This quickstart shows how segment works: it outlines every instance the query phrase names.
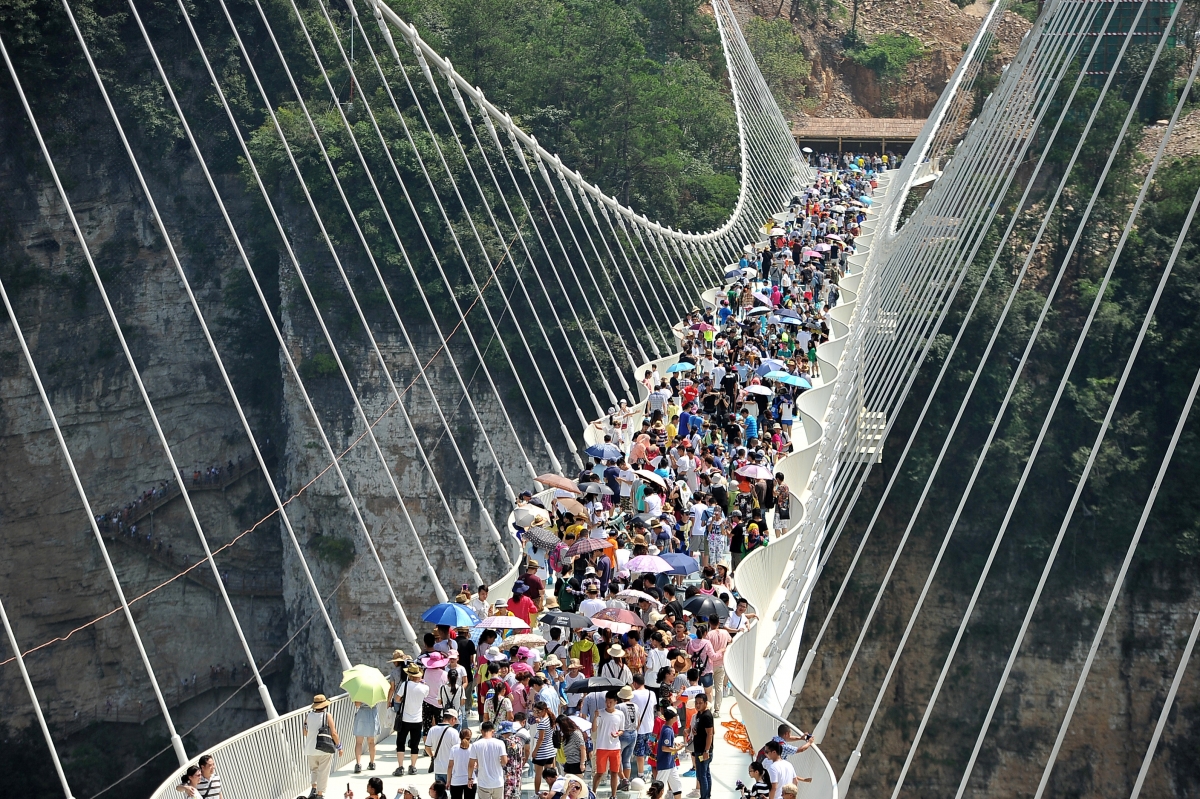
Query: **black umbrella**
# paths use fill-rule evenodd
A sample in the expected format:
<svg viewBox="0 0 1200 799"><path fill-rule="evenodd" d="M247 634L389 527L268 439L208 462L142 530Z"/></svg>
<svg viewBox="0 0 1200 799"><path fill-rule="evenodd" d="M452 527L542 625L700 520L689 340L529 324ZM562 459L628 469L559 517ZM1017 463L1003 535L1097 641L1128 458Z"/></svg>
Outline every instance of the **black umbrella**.
<svg viewBox="0 0 1200 799"><path fill-rule="evenodd" d="M588 618L580 614L565 612L548 612L540 617L540 621L551 626L579 629L591 627L592 623Z"/></svg>
<svg viewBox="0 0 1200 799"><path fill-rule="evenodd" d="M561 540L554 531L540 527L530 527L525 532L525 539L536 546L548 550L556 546Z"/></svg>
<svg viewBox="0 0 1200 799"><path fill-rule="evenodd" d="M622 680L612 677L592 677L574 681L565 687L565 692L569 694L575 694L590 693L621 689L625 684Z"/></svg>
<svg viewBox="0 0 1200 799"><path fill-rule="evenodd" d="M581 489L583 494L588 495L613 495L614 492L609 488L598 483L586 483Z"/></svg>
<svg viewBox="0 0 1200 799"><path fill-rule="evenodd" d="M694 616L706 619L711 616L717 616L721 619L727 618L729 614L729 608L724 603L712 596L697 594L683 604L684 611L690 613Z"/></svg>

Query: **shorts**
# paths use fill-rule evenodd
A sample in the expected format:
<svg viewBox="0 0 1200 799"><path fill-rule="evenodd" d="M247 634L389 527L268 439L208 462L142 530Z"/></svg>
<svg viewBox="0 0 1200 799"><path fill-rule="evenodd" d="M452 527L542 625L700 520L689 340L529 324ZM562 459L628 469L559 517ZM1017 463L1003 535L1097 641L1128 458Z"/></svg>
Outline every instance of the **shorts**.
<svg viewBox="0 0 1200 799"><path fill-rule="evenodd" d="M536 766L542 767L552 765L556 762L556 758L552 755L551 757L542 759L534 758L531 763Z"/></svg>
<svg viewBox="0 0 1200 799"><path fill-rule="evenodd" d="M653 755L654 744L656 740L653 733L638 734L635 744L634 751L634 757L647 757Z"/></svg>
<svg viewBox="0 0 1200 799"><path fill-rule="evenodd" d="M667 770L660 770L658 773L658 779L664 782L667 792L676 795L682 794L682 782L679 775L678 767L677 766Z"/></svg>
<svg viewBox="0 0 1200 799"><path fill-rule="evenodd" d="M584 772L583 763L567 763L563 765L564 773L569 774L582 775Z"/></svg>
<svg viewBox="0 0 1200 799"><path fill-rule="evenodd" d="M714 678L712 673L708 673L701 676L699 682L700 685L705 688L711 688L714 682Z"/></svg>
<svg viewBox="0 0 1200 799"><path fill-rule="evenodd" d="M703 534L699 535L691 535L690 540L689 549L693 552L706 552L707 536Z"/></svg>
<svg viewBox="0 0 1200 799"><path fill-rule="evenodd" d="M596 749L596 763L595 774L599 775L605 773L616 774L620 773L621 767L621 749Z"/></svg>

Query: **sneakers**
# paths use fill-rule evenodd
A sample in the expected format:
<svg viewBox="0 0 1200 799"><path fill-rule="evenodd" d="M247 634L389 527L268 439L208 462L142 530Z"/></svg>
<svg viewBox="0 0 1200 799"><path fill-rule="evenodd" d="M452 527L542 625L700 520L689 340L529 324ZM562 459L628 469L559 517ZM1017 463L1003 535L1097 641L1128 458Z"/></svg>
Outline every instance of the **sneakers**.
<svg viewBox="0 0 1200 799"><path fill-rule="evenodd" d="M376 764L373 762L369 762L368 767L367 767L369 771L373 771L376 770Z"/></svg>
<svg viewBox="0 0 1200 799"><path fill-rule="evenodd" d="M630 781L621 778L617 787L617 792L628 791L630 786Z"/></svg>
<svg viewBox="0 0 1200 799"><path fill-rule="evenodd" d="M404 767L401 765L393 772L393 776L399 777L404 775L405 773Z"/></svg>
<svg viewBox="0 0 1200 799"><path fill-rule="evenodd" d="M696 777L696 771L694 767L680 775L682 777Z"/></svg>
<svg viewBox="0 0 1200 799"><path fill-rule="evenodd" d="M415 766L411 765L408 768L407 773L410 777L416 774L416 771Z"/></svg>
<svg viewBox="0 0 1200 799"><path fill-rule="evenodd" d="M361 764L356 763L354 768L354 772L355 774L359 774L362 772L362 768Z"/></svg>

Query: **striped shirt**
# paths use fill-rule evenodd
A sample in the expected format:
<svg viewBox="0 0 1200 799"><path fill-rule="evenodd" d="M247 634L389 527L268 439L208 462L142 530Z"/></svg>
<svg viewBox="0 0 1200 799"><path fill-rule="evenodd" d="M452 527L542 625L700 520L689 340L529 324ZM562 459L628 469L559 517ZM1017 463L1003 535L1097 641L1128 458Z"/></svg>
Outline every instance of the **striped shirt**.
<svg viewBox="0 0 1200 799"><path fill-rule="evenodd" d="M533 754L533 760L544 760L556 758L556 750L553 744L552 727L549 715L537 721L536 726L537 734L541 736L540 742L536 750Z"/></svg>

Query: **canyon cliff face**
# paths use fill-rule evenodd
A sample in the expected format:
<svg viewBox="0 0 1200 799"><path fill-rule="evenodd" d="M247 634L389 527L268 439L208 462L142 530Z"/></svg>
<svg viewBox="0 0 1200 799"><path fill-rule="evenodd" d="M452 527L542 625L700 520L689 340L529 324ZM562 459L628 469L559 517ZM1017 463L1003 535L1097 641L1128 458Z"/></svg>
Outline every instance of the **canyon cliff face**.
<svg viewBox="0 0 1200 799"><path fill-rule="evenodd" d="M1128 797L1200 604L1193 573L1144 562L1131 571L1096 657L1047 789L1052 796ZM1095 543L1083 525L1065 543L995 714L966 795L979 798L1034 795L1114 580L1120 557L1098 575L1076 564ZM1003 549L951 668L905 784L904 796L953 797L1029 603L1037 573L1013 568L1020 556ZM851 796L891 795L976 581L993 530L960 527L884 695L854 778ZM946 529L937 522L918 522L853 666L821 748L839 775L856 745ZM790 720L805 731L814 728L835 690L908 516L884 512L821 646ZM1193 667L1185 676L1142 795L1187 797L1200 792L1195 756L1200 678ZM839 543L813 596L800 652L806 652L826 615L858 543L857 536ZM871 479L876 492L883 485L878 474ZM1017 548L1040 545L1022 541Z"/></svg>
<svg viewBox="0 0 1200 799"><path fill-rule="evenodd" d="M194 472L234 464L235 478L212 486L203 478L192 493L198 519L212 549L235 542L215 556L253 655L261 661L280 653L264 672L280 712L302 705L315 692L337 693L341 672L296 552L277 516L262 473L152 217L101 108L85 105L71 117L95 122L48 124L49 145L185 483L191 489ZM66 637L26 657L50 725L66 740L94 722L144 723L159 733L158 708L122 612L88 623L118 607L117 596L8 318L0 336L0 499L6 553L0 566L5 604L23 648ZM95 515L121 509L171 477L171 471L65 213L14 96L0 94L0 270ZM145 167L154 195L283 499L293 495L329 464L295 381L289 376L256 299L249 303L245 271L190 152L179 150ZM104 540L156 674L181 733L200 721L248 677L246 660L210 571L166 582L204 555L183 501L176 497ZM302 550L352 660L382 667L403 638L390 599L332 470L287 508ZM368 415L385 419L374 429L430 560L450 595L474 578L464 570L457 541L416 451L414 434L399 415L372 353L364 347L344 352ZM370 444L364 439L341 461L384 565L413 625L435 598L411 531ZM484 579L495 579L506 568L424 388L418 381L405 402ZM427 371L490 513L502 531L509 504L499 475L442 353ZM298 315L289 266L276 250L260 249L249 252L298 363L313 353L311 313ZM461 331L450 344L509 477L518 490L528 483L519 452ZM342 451L364 432L340 378L316 377L307 385L335 451ZM189 748L206 746L265 718L253 687L236 696L188 737ZM396 384L403 389L418 376L412 356L394 329L379 339ZM423 364L439 349L422 307L398 297ZM0 683L13 702L7 722L21 728L33 719L17 669L0 669ZM223 177L221 186L236 221L251 213L236 178ZM523 442L536 440L528 418L514 415ZM322 546L331 539L350 542L350 550ZM502 392L513 386L498 375Z"/></svg>

